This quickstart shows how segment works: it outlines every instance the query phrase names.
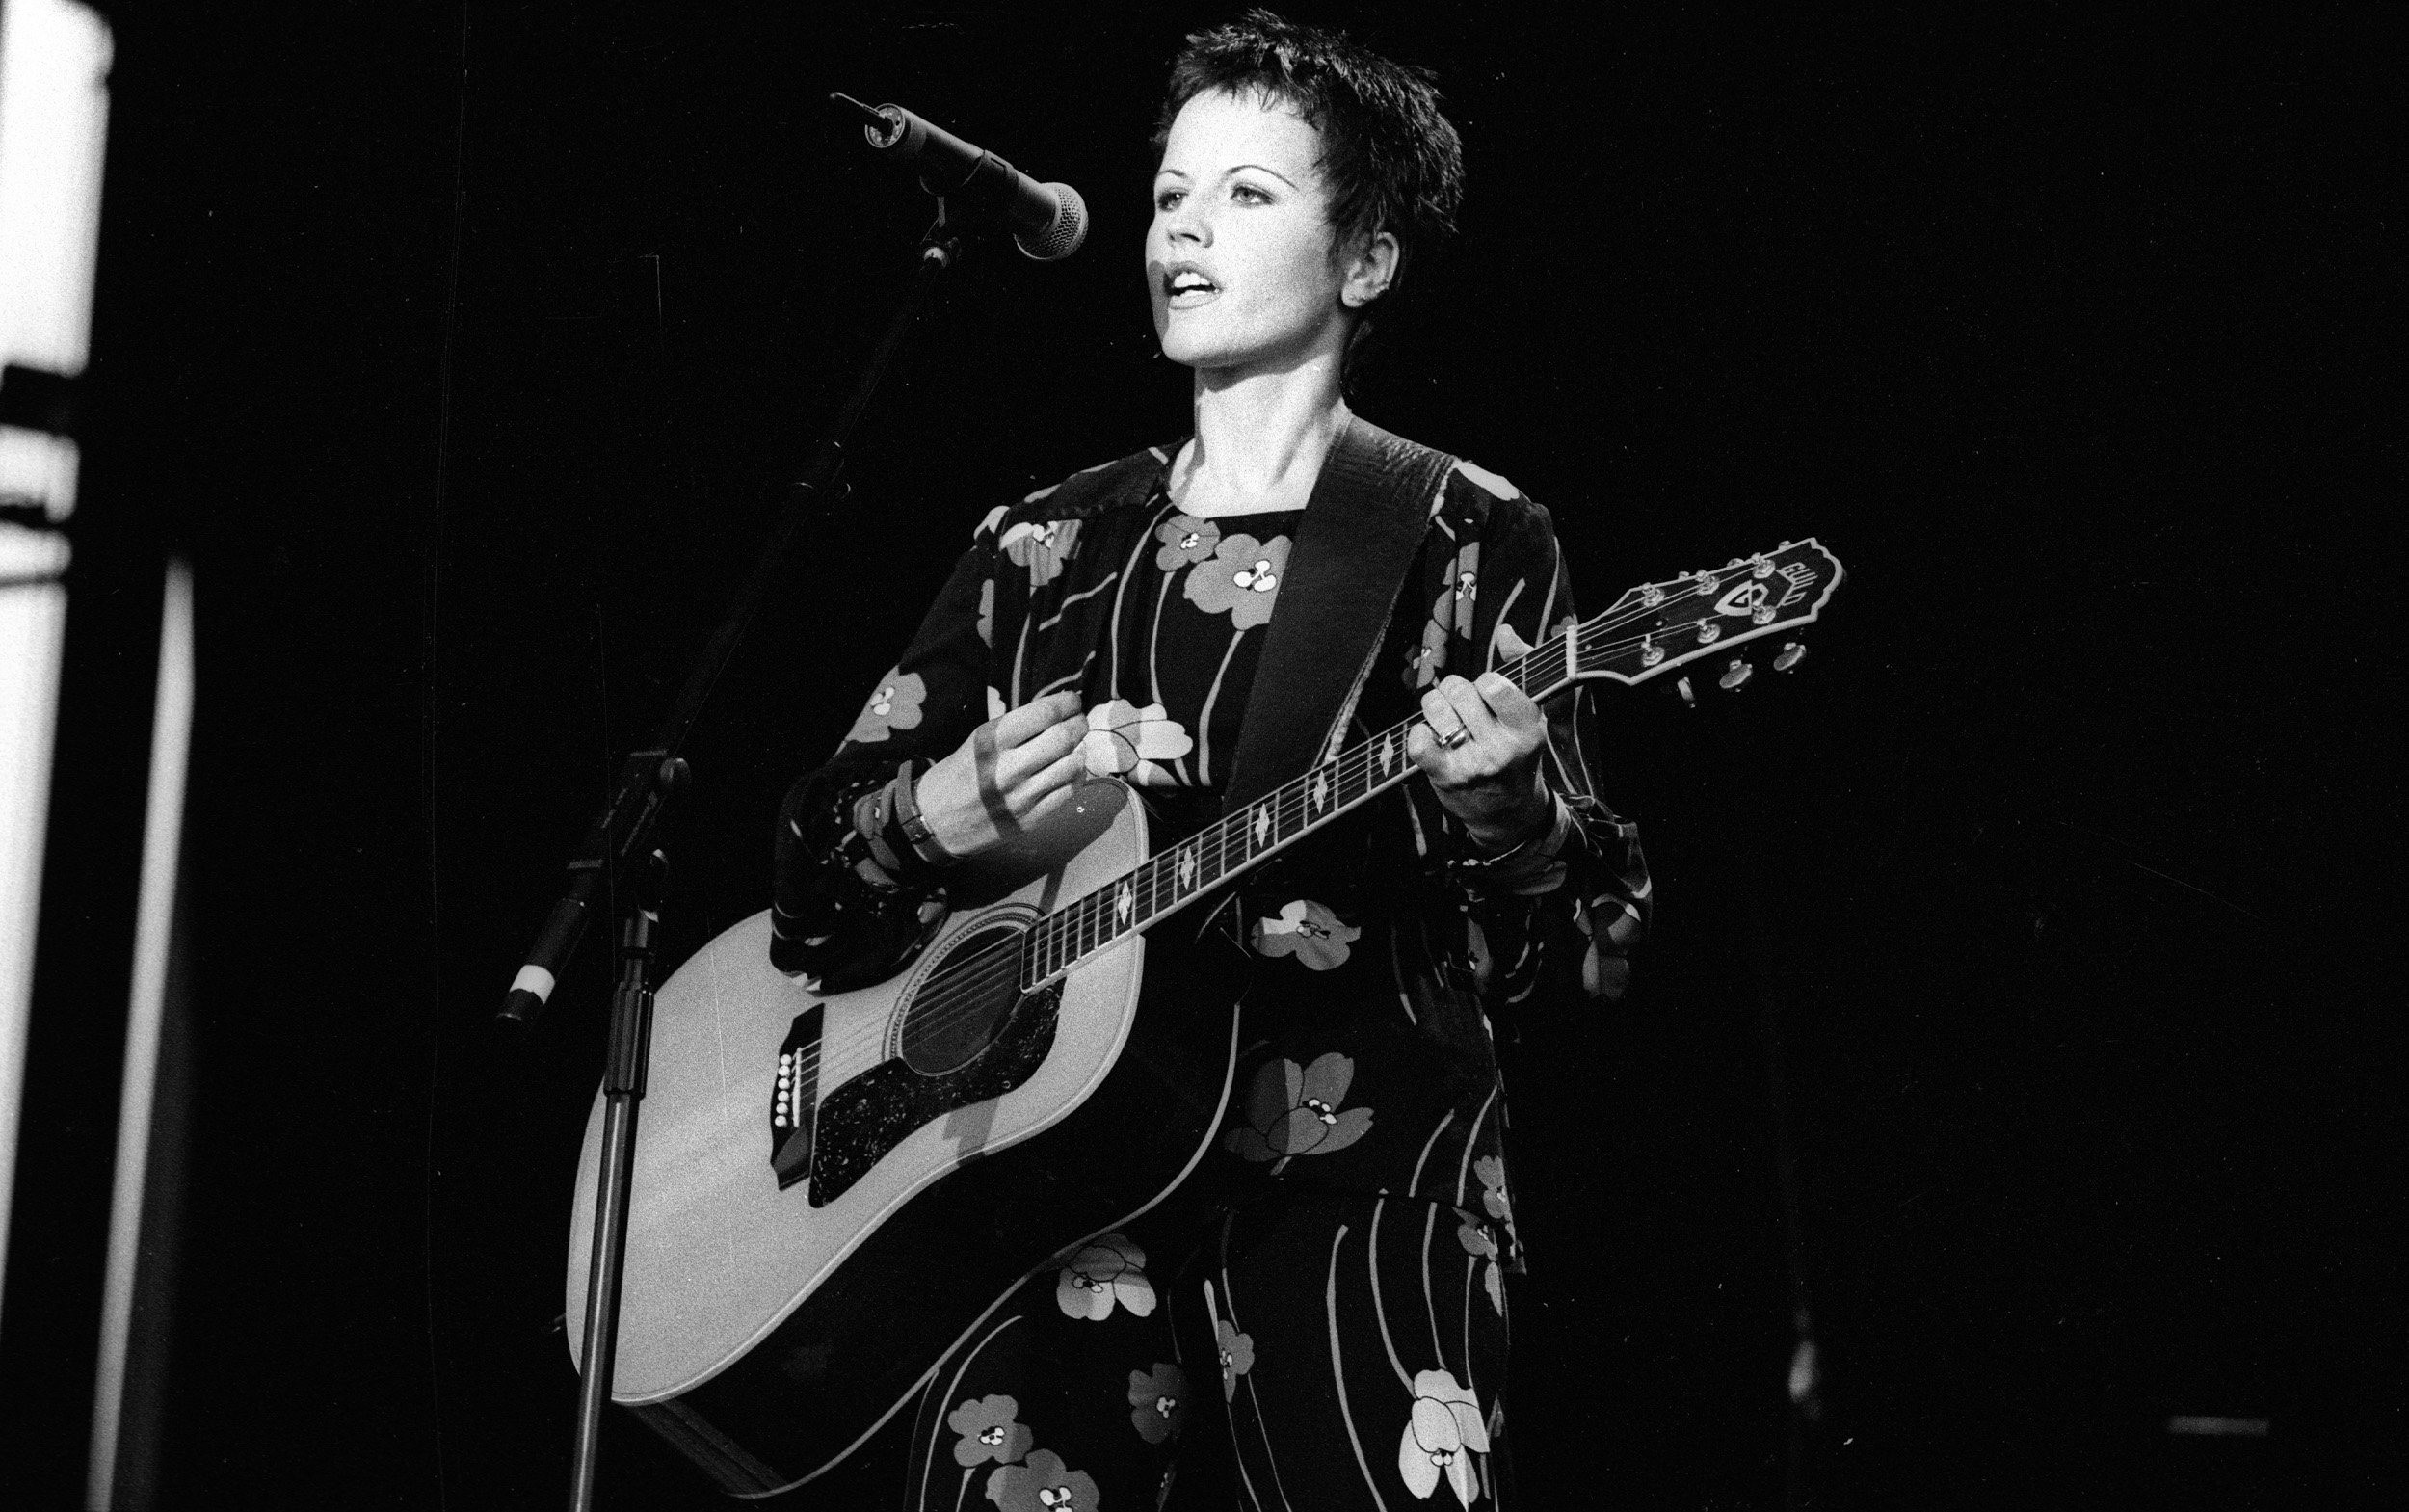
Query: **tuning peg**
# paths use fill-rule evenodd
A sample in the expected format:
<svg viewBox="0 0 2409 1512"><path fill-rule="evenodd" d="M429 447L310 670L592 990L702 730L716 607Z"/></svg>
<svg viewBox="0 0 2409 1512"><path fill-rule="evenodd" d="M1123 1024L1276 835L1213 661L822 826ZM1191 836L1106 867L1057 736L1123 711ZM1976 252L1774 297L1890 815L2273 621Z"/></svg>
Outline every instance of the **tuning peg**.
<svg viewBox="0 0 2409 1512"><path fill-rule="evenodd" d="M1687 676L1677 679L1676 687L1685 705L1694 708L1698 705L1695 694Z"/></svg>
<svg viewBox="0 0 2409 1512"><path fill-rule="evenodd" d="M1725 691L1739 691L1753 675L1753 666L1743 659L1735 657L1730 663L1727 669L1718 679L1718 686Z"/></svg>
<svg viewBox="0 0 2409 1512"><path fill-rule="evenodd" d="M1791 671L1805 656L1806 649L1801 643L1790 641L1785 643L1784 647L1774 659L1773 665L1778 672Z"/></svg>

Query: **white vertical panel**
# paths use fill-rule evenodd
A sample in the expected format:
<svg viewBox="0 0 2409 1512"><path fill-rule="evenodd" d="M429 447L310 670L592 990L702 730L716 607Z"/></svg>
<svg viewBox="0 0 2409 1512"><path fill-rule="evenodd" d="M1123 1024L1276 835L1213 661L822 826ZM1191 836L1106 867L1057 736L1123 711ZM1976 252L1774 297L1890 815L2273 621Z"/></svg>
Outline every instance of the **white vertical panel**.
<svg viewBox="0 0 2409 1512"><path fill-rule="evenodd" d="M66 590L55 583L0 588L0 1268L6 1259L44 839L60 663L66 606Z"/></svg>
<svg viewBox="0 0 2409 1512"><path fill-rule="evenodd" d="M110 32L92 10L71 0L0 0L0 361L74 378L87 364L105 143ZM0 503L39 512L38 521L0 522L0 1263L4 1263L13 1189L24 1055L66 609L65 591L53 581L66 564L66 542L34 523L63 520L73 508L77 459L71 439L0 426Z"/></svg>
<svg viewBox="0 0 2409 1512"><path fill-rule="evenodd" d="M0 354L11 361L69 376L82 372L88 357L107 111L106 78L112 56L110 34L95 13L73 0L6 0L0 7Z"/></svg>

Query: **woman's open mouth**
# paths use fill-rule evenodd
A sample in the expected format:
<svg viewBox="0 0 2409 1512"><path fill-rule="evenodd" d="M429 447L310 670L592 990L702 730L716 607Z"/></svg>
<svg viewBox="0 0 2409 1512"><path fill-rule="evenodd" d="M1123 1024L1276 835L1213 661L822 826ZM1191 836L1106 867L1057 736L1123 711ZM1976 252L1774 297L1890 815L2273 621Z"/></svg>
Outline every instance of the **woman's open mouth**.
<svg viewBox="0 0 2409 1512"><path fill-rule="evenodd" d="M1163 276L1163 287L1168 306L1173 309L1192 308L1209 302L1220 294L1219 286L1192 267L1178 266L1167 270Z"/></svg>

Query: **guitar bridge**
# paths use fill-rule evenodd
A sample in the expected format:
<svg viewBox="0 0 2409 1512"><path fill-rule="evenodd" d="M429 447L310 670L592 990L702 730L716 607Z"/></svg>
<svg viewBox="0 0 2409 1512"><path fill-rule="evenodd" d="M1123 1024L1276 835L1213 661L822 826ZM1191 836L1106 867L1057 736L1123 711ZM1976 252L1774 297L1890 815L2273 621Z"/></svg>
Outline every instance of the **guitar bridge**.
<svg viewBox="0 0 2409 1512"><path fill-rule="evenodd" d="M807 1180L811 1170L823 1015L823 1006L816 1003L795 1018L781 1051L771 1096L771 1162L781 1191Z"/></svg>

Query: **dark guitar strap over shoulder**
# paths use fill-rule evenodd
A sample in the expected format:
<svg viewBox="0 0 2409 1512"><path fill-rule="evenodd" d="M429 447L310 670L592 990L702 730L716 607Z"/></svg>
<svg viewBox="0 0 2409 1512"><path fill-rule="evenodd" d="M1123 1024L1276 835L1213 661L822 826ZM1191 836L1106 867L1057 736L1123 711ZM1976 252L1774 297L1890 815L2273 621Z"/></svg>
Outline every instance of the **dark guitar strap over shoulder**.
<svg viewBox="0 0 2409 1512"><path fill-rule="evenodd" d="M1222 807L1228 813L1308 770L1342 731L1427 526L1438 491L1456 459L1392 435L1359 418L1350 418L1325 459L1307 504L1252 685Z"/></svg>

